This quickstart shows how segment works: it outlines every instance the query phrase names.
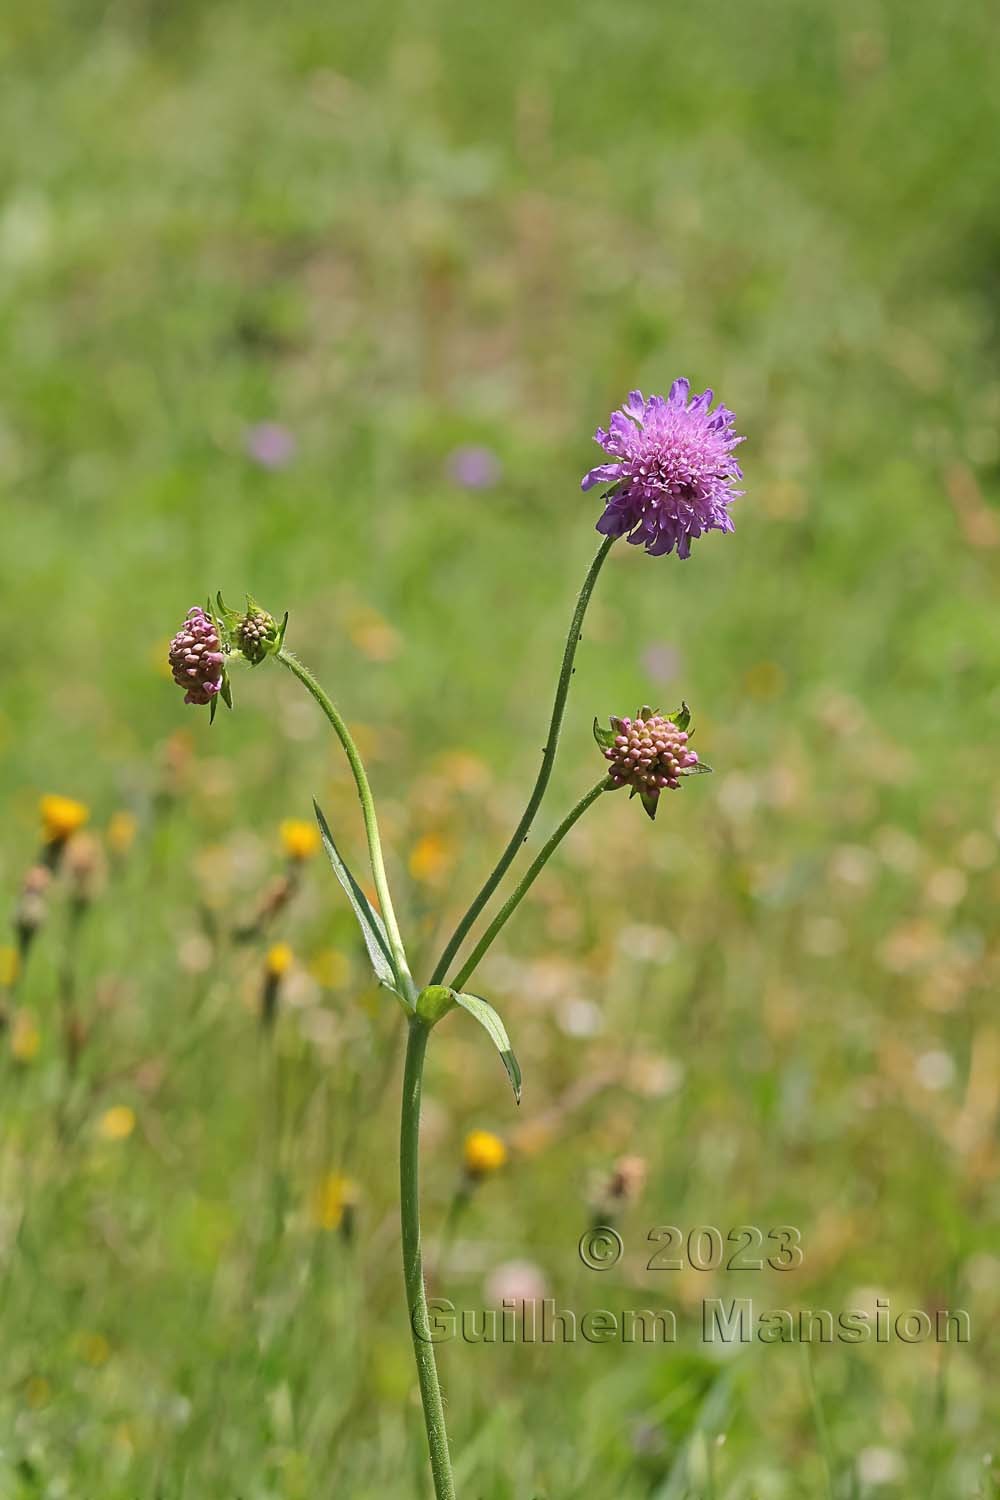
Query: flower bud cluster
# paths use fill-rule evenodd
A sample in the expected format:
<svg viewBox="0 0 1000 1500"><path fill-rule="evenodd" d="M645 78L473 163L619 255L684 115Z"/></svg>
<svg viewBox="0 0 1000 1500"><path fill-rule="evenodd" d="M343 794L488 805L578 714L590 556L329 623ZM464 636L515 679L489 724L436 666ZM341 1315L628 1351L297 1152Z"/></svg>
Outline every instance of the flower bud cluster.
<svg viewBox="0 0 1000 1500"><path fill-rule="evenodd" d="M171 642L168 658L174 681L186 689L185 703L207 706L222 689L224 656L218 631L214 621L198 606L189 610L185 623Z"/></svg>
<svg viewBox="0 0 1000 1500"><path fill-rule="evenodd" d="M603 752L610 765L610 777L615 786L632 786L641 792L656 793L664 789L677 789L680 785L680 777L698 763L698 754L688 748L688 734L669 719L656 713L646 718L611 718L610 723L615 733L613 741Z"/></svg>
<svg viewBox="0 0 1000 1500"><path fill-rule="evenodd" d="M279 636L279 629L272 615L256 606L252 606L245 615L240 618L235 631L236 644L246 660L252 665L258 665L276 646Z"/></svg>

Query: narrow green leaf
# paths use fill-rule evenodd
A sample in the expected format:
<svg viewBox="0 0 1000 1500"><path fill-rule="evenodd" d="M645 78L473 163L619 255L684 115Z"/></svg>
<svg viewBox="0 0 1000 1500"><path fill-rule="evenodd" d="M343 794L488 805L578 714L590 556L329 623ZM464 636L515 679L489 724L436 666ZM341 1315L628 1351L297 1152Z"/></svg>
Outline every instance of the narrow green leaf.
<svg viewBox="0 0 1000 1500"><path fill-rule="evenodd" d="M481 997L466 993L455 993L455 1001L481 1024L490 1036L499 1053L513 1090L516 1102L520 1105L521 1091L521 1071L511 1046L504 1024L493 1007Z"/></svg>
<svg viewBox="0 0 1000 1500"><path fill-rule="evenodd" d="M332 868L346 894L358 921L369 957L379 982L398 995L399 991L391 959L391 951L383 923L337 850L323 812L314 800L313 806L326 853Z"/></svg>
<svg viewBox="0 0 1000 1500"><path fill-rule="evenodd" d="M692 775L709 774L713 772L713 768L702 760L693 765L684 769L683 774L688 776Z"/></svg>

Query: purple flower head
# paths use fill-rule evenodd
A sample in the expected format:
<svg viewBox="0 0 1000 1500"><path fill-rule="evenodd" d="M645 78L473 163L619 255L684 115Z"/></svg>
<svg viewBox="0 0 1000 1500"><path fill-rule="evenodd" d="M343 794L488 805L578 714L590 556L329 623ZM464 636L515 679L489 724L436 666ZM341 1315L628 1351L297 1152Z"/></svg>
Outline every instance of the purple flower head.
<svg viewBox="0 0 1000 1500"><path fill-rule="evenodd" d="M631 544L642 545L651 556L667 554L675 549L681 559L689 557L691 540L712 529L728 532L734 530L727 507L742 491L733 487L743 473L732 452L744 439L733 432L734 414L720 404L713 413L711 388L689 400L689 382L682 378L673 382L668 398L653 396L647 402L640 391L633 391L621 410L612 413L608 430L598 429L594 436L611 460L590 470L580 485L585 491L600 483L612 486L605 494L607 504L596 529L611 538L627 534Z"/></svg>
<svg viewBox="0 0 1000 1500"><path fill-rule="evenodd" d="M288 466L294 458L297 450L296 438L288 428L276 422L266 421L251 427L245 435L245 449L248 456L261 467L270 470L279 470Z"/></svg>
<svg viewBox="0 0 1000 1500"><path fill-rule="evenodd" d="M499 480L501 472L499 460L489 448L479 445L459 446L452 451L447 460L447 471L452 482L462 488L478 490L493 488Z"/></svg>
<svg viewBox="0 0 1000 1500"><path fill-rule="evenodd" d="M199 606L190 609L184 625L171 642L168 658L174 680L180 686L186 689L185 703L207 706L222 689L224 658L218 631L214 622Z"/></svg>
<svg viewBox="0 0 1000 1500"><path fill-rule="evenodd" d="M609 780L615 788L630 786L632 796L639 794L649 818L655 818L659 796L664 789L678 790L682 778L710 770L689 747L690 712L685 704L676 714L664 716L647 707L641 708L634 719L611 716L609 730L601 729L595 719L594 734L605 758L609 763Z"/></svg>

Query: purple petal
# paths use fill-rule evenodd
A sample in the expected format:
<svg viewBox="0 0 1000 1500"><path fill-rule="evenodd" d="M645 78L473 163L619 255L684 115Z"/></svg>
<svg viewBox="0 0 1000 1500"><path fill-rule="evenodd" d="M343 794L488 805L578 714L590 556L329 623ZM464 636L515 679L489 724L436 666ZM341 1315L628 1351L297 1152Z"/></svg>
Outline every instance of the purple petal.
<svg viewBox="0 0 1000 1500"><path fill-rule="evenodd" d="M628 529L630 523L627 515L609 504L596 524L596 529L603 535L617 538L623 535Z"/></svg>
<svg viewBox="0 0 1000 1500"><path fill-rule="evenodd" d="M671 386L668 399L670 406L682 406L686 405L690 384L686 378L682 377L675 380Z"/></svg>
<svg viewBox="0 0 1000 1500"><path fill-rule="evenodd" d="M597 466L586 474L581 482L581 490L586 491L598 484L612 482L620 476L622 465L612 463Z"/></svg>
<svg viewBox="0 0 1000 1500"><path fill-rule="evenodd" d="M624 445L631 445L637 436L635 426L623 412L615 411L610 418L610 431L612 436L616 438Z"/></svg>

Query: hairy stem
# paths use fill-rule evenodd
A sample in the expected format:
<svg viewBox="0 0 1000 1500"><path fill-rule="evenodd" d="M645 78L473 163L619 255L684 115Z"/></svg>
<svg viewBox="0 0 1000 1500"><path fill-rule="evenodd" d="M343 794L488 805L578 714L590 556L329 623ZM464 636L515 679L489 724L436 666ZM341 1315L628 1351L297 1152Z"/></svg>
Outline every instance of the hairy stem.
<svg viewBox="0 0 1000 1500"><path fill-rule="evenodd" d="M442 953L431 978L432 985L442 983L445 975L465 937L512 862L529 831L550 779L556 756L560 733L584 617L601 568L615 539L607 536L602 542L587 574L576 603L565 647L548 734L537 779L523 814L501 857L460 921Z"/></svg>
<svg viewBox="0 0 1000 1500"><path fill-rule="evenodd" d="M304 685L319 705L331 724L345 752L354 777L363 815L373 878L390 946L396 980L402 992L412 1000L416 992L407 961L391 898L381 845L373 796L360 755L343 718L311 672L290 652L283 648L276 657Z"/></svg>
<svg viewBox="0 0 1000 1500"><path fill-rule="evenodd" d="M419 1130L423 1069L430 1027L423 1019L414 1015L410 1019L404 1072L400 1136L400 1199L404 1282L436 1500L454 1500L455 1493L442 1398L429 1322L423 1276L419 1206Z"/></svg>
<svg viewBox="0 0 1000 1500"><path fill-rule="evenodd" d="M612 782L605 776L572 808L545 844L517 886L501 908L452 982L450 988L461 991L501 930L510 918L561 841L582 815L603 792L612 789Z"/></svg>

